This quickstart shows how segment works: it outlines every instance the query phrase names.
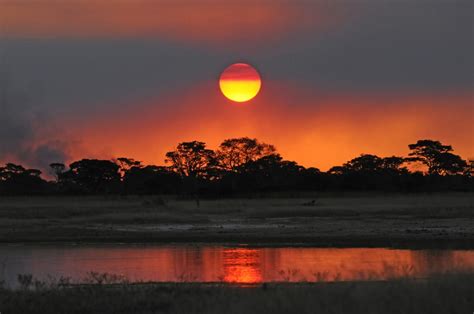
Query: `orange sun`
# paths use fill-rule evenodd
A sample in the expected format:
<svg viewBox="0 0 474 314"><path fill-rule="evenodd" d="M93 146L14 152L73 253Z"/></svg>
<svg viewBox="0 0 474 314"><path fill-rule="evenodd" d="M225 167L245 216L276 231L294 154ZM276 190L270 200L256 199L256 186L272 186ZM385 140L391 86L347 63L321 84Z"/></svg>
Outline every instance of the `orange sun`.
<svg viewBox="0 0 474 314"><path fill-rule="evenodd" d="M261 79L259 74L256 69L249 65L244 63L235 63L226 68L222 73L219 80L220 89L224 96L233 101L238 102L245 102L251 100L259 93L261 86Z"/></svg>

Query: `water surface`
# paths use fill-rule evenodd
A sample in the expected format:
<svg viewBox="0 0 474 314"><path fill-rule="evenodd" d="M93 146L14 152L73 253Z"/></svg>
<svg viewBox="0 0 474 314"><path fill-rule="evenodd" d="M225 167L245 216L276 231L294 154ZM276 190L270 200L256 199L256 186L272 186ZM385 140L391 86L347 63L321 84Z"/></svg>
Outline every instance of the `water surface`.
<svg viewBox="0 0 474 314"><path fill-rule="evenodd" d="M422 278L437 273L460 271L474 271L474 250L400 250L381 248L319 248L297 247L261 247L198 245L128 245L54 245L19 245L15 246L5 245L0 246L0 276L9 285L15 285L17 274L33 274L36 278L45 279L49 275L57 278L61 276L71 277L75 281L82 281L90 271L111 273L124 276L132 281L185 282L210 282L253 283L283 281L332 281L355 280L383 280L408 276Z"/></svg>

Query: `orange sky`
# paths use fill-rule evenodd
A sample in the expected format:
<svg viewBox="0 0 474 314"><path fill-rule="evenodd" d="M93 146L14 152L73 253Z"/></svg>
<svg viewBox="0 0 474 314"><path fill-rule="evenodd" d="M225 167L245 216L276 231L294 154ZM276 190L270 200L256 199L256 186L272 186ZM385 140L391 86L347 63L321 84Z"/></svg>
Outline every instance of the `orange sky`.
<svg viewBox="0 0 474 314"><path fill-rule="evenodd" d="M107 158L125 156L132 157L148 163L162 164L166 152L173 149L179 141L202 140L215 150L224 138L250 136L275 145L284 158L296 161L305 166L315 166L323 170L342 163L362 153L373 153L381 156L408 155L408 144L424 138L435 139L454 146L455 152L466 158L474 156L474 148L472 144L472 95L403 95L383 94L357 95L312 91L283 82L266 82L260 94L249 103L237 104L226 99L220 94L216 81L187 90L171 92L167 97L130 104L110 115L108 111L98 113L93 117L70 117L62 120L68 126L70 137L79 139L81 143L72 154L75 158L91 156Z"/></svg>
<svg viewBox="0 0 474 314"><path fill-rule="evenodd" d="M0 0L0 42L3 62L12 74L13 81L33 104L24 105L15 98L0 109L8 113L0 125L0 144L0 160L21 162L34 167L43 167L54 161L70 161L80 158L132 157L150 164L163 164L165 153L182 141L201 140L214 149L226 138L249 136L275 145L284 158L325 170L345 162L365 152L381 156L408 155L408 145L420 139L434 139L453 146L456 153L465 158L474 158L474 115L473 111L471 35L471 18L465 9L469 3L461 0L455 5L442 2L407 5L394 1L328 1L244 0L240 1L126 0ZM234 62L247 62L257 68L262 78L262 90L250 103L233 103L221 95L218 83L220 72ZM66 160L48 160L52 157L66 156ZM34 151L44 144L45 149Z"/></svg>
<svg viewBox="0 0 474 314"><path fill-rule="evenodd" d="M343 6L328 6L318 2L313 5L314 10L308 10L305 6L295 5L290 2L281 0L225 1L206 0L202 1L156 0L141 0L137 1L121 0L70 0L66 1L54 0L25 1L5 0L0 2L0 18L2 25L0 32L11 36L32 37L144 37L152 36L163 38L214 43L226 41L228 45L236 41L257 43L263 38L268 42L288 35L295 31L311 29L325 29L335 23L343 14Z"/></svg>

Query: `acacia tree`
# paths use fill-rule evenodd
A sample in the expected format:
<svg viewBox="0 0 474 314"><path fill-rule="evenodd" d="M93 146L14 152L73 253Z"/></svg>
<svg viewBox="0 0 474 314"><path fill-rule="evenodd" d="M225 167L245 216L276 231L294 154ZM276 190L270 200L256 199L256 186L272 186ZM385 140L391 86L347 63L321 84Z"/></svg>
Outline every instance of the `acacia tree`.
<svg viewBox="0 0 474 314"><path fill-rule="evenodd" d="M40 193L46 189L46 183L40 176L42 171L35 169L27 169L20 165L15 164L11 163L7 163L4 167L0 167L0 194L6 193L7 194L36 194Z"/></svg>
<svg viewBox="0 0 474 314"><path fill-rule="evenodd" d="M268 189L280 189L283 187L290 188L296 186L299 178L304 170L304 167L298 165L296 162L284 160L279 154L272 154L244 164L239 168L239 179L244 190L253 189L263 190Z"/></svg>
<svg viewBox="0 0 474 314"><path fill-rule="evenodd" d="M26 170L23 166L14 164L12 163L7 163L4 167L0 167L0 180L4 180L4 181L8 180L14 176L17 175L24 173Z"/></svg>
<svg viewBox="0 0 474 314"><path fill-rule="evenodd" d="M205 178L209 179L212 178L216 163L216 155L214 151L206 148L205 142L193 141L191 142L185 142L179 143L175 150L166 153L165 163L170 164L171 169L179 174L183 177L200 178Z"/></svg>
<svg viewBox="0 0 474 314"><path fill-rule="evenodd" d="M37 169L27 169L20 165L15 164L11 163L7 163L4 167L0 167L0 180L6 181L16 177L22 176L27 177L34 177L39 178L41 174L41 171Z"/></svg>
<svg viewBox="0 0 474 314"><path fill-rule="evenodd" d="M200 179L207 179L211 180L217 177L216 168L217 162L216 155L214 151L206 148L205 142L193 141L191 142L180 142L175 150L166 153L165 163L170 164L171 170L179 174L183 178L184 188L186 190L196 197L196 204L198 208L200 206L199 195L199 186L202 180Z"/></svg>
<svg viewBox="0 0 474 314"><path fill-rule="evenodd" d="M451 153L453 150L451 145L443 145L441 142L432 140L419 140L414 144L409 144L410 154L411 158L407 159L410 161L420 162L428 167L428 173L431 175L435 174L440 175L452 175L464 172L468 164L459 156Z"/></svg>
<svg viewBox="0 0 474 314"><path fill-rule="evenodd" d="M468 162L467 166L465 170L465 175L468 176L474 177L474 159L469 159Z"/></svg>
<svg viewBox="0 0 474 314"><path fill-rule="evenodd" d="M83 159L74 162L69 165L70 170L63 174L63 178L67 181L80 187L85 191L92 193L107 192L116 187L120 180L119 167L113 162L109 160Z"/></svg>
<svg viewBox="0 0 474 314"><path fill-rule="evenodd" d="M387 157L383 158L382 163L382 167L384 170L388 170L396 172L401 172L408 173L408 169L406 167L402 167L402 165L406 163L406 158L397 156L390 156L392 157Z"/></svg>
<svg viewBox="0 0 474 314"><path fill-rule="evenodd" d="M64 172L66 167L65 166L63 163L51 163L50 165L51 171L54 176L57 183L61 180L61 177Z"/></svg>
<svg viewBox="0 0 474 314"><path fill-rule="evenodd" d="M126 174L130 169L135 167L140 168L142 167L141 161L136 160L132 158L120 157L119 158L113 159L113 162L119 166L119 171L122 179L124 178Z"/></svg>
<svg viewBox="0 0 474 314"><path fill-rule="evenodd" d="M133 167L128 171L123 179L123 183L125 188L125 192L130 192L140 194L147 194L156 193L163 194L176 193L180 190L181 178L175 171L171 171L169 167L161 166L149 165L142 167Z"/></svg>
<svg viewBox="0 0 474 314"><path fill-rule="evenodd" d="M382 169L383 163L383 159L375 155L367 154L363 154L343 164L343 168L350 172L376 172Z"/></svg>
<svg viewBox="0 0 474 314"><path fill-rule="evenodd" d="M240 138L228 139L220 144L217 154L220 167L227 171L236 171L243 165L252 161L255 161L263 157L273 155L276 151L275 146L268 144L259 142L257 139L253 139L246 137Z"/></svg>
<svg viewBox="0 0 474 314"><path fill-rule="evenodd" d="M384 157L384 158L369 154L363 154L345 163L341 166L332 167L328 172L331 174L340 174L357 172L376 173L400 173L409 171L404 167L402 167L403 163L406 163L406 158L394 156L390 157Z"/></svg>

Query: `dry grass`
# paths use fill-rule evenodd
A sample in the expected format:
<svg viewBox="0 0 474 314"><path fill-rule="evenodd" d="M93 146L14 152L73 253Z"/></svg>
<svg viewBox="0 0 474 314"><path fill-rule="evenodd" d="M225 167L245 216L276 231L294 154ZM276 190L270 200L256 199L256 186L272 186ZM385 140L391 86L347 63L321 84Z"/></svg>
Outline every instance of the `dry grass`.
<svg viewBox="0 0 474 314"><path fill-rule="evenodd" d="M195 200L178 200L174 197L149 196L145 197L132 196L128 197L113 196L105 197L38 197L2 198L0 204L0 242L68 241L141 241L174 241L251 242L266 240L277 243L283 237L288 241L305 242L316 238L323 243L344 242L345 237L351 242L345 245L367 245L367 239L378 239L374 245L390 246L391 239L403 241L420 240L435 243L446 241L465 244L472 243L474 236L474 193L453 193L449 194L432 194L348 195L336 197L331 195L315 194L297 198L220 199L216 200L202 200L198 206ZM144 228L148 226L164 226L168 224L194 224L200 232L163 231L158 228ZM216 229L226 224L233 224L224 231ZM281 233L274 225L288 227ZM260 223L257 229L251 228Z"/></svg>
<svg viewBox="0 0 474 314"><path fill-rule="evenodd" d="M474 306L474 274L442 275L425 280L397 280L382 282L346 282L307 284L297 284L283 283L241 287L232 285L186 284L182 283L168 284L130 284L110 277L94 274L92 284L70 286L65 279L53 285L36 283L30 278L21 278L27 284L16 290L0 290L0 313L41 313L45 314L60 313L105 313L226 313L230 314L237 313L342 313L346 314L357 313L377 314L382 313L426 314L447 313L471 313Z"/></svg>
<svg viewBox="0 0 474 314"><path fill-rule="evenodd" d="M2 198L0 205L0 218L35 219L41 219L85 217L108 214L136 214L155 213L194 214L244 216L251 217L265 214L284 217L376 215L383 214L399 215L444 216L460 215L468 217L474 217L474 195L470 193L428 194L409 195L401 194L385 195L330 197L317 194L303 198L277 198L241 199L201 200L199 207L194 200L177 200L172 197L121 197L117 196L103 197L32 197Z"/></svg>

